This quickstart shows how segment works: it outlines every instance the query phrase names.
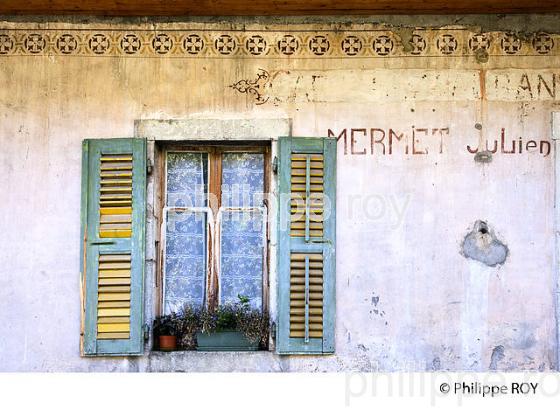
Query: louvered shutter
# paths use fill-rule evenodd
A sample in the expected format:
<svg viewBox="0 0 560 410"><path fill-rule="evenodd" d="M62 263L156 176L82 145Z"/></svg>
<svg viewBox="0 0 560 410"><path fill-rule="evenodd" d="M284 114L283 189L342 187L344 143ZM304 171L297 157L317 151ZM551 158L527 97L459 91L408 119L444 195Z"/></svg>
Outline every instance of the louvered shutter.
<svg viewBox="0 0 560 410"><path fill-rule="evenodd" d="M336 139L283 137L279 141L280 166L279 171L279 189L278 278L278 314L277 353L282 354L321 354L334 352L335 292L335 245Z"/></svg>
<svg viewBox="0 0 560 410"><path fill-rule="evenodd" d="M144 139L93 139L83 141L82 196L82 259L81 266L82 312L81 349L83 355L134 355L143 353L142 321L143 311L143 279L145 246L146 172L146 143Z"/></svg>

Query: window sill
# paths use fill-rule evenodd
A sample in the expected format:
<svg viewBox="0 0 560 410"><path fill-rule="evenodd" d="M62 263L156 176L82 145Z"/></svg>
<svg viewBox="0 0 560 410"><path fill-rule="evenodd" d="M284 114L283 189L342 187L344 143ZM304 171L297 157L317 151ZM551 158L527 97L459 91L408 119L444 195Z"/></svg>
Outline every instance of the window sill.
<svg viewBox="0 0 560 410"><path fill-rule="evenodd" d="M148 354L148 356L153 357L183 357L201 355L226 355L224 356L233 355L271 355L276 353L270 350L264 350L242 351L237 350L233 351L213 350L207 350L203 351L197 350L177 350L171 351L151 350Z"/></svg>
<svg viewBox="0 0 560 410"><path fill-rule="evenodd" d="M170 352L154 351L150 352L146 357L146 370L152 372L279 372L283 371L283 359L272 351L226 352L205 352L189 350L183 351L174 351Z"/></svg>

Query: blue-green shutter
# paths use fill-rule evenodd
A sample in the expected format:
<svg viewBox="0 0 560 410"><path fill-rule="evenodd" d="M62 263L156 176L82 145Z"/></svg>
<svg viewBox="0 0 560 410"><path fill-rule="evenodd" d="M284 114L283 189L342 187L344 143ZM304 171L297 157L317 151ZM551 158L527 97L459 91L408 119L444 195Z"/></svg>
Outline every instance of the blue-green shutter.
<svg viewBox="0 0 560 410"><path fill-rule="evenodd" d="M142 139L92 139L83 141L82 184L81 278L82 304L81 353L86 356L105 355L138 355L143 353L142 325L143 321L143 284L145 245L146 195L146 141Z"/></svg>
<svg viewBox="0 0 560 410"><path fill-rule="evenodd" d="M278 233L278 316L276 345L278 354L325 354L334 352L335 304L335 236L336 224L335 220L336 186L336 140L321 138L282 137L279 141L279 210Z"/></svg>

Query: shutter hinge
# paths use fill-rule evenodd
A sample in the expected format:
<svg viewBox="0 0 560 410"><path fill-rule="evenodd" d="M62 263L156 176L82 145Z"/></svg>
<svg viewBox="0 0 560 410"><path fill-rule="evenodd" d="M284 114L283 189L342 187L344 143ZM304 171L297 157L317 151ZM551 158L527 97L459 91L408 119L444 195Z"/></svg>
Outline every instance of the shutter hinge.
<svg viewBox="0 0 560 410"><path fill-rule="evenodd" d="M148 324L144 324L142 327L143 335L144 340L147 341L149 340L149 334L150 326Z"/></svg>
<svg viewBox="0 0 560 410"><path fill-rule="evenodd" d="M153 171L153 164L151 159L148 159L147 162L147 175L151 175Z"/></svg>
<svg viewBox="0 0 560 410"><path fill-rule="evenodd" d="M278 172L278 158L276 155L273 159L272 166L272 170L274 174L277 174Z"/></svg>
<svg viewBox="0 0 560 410"><path fill-rule="evenodd" d="M276 324L273 320L270 326L272 340L276 341L277 334L276 333Z"/></svg>

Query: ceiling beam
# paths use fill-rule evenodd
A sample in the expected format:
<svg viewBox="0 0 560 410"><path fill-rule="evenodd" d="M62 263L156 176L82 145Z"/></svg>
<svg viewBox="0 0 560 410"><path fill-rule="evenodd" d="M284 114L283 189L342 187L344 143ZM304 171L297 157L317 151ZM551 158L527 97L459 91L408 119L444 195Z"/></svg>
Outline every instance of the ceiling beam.
<svg viewBox="0 0 560 410"><path fill-rule="evenodd" d="M560 12L560 0L541 0L537 1L527 0L193 0L0 0L0 15L87 15L110 16L246 16L269 15L366 15L389 14L495 14L518 13L547 13Z"/></svg>

